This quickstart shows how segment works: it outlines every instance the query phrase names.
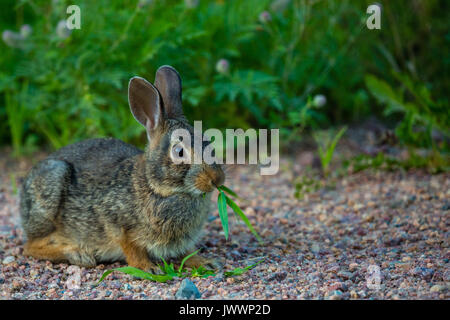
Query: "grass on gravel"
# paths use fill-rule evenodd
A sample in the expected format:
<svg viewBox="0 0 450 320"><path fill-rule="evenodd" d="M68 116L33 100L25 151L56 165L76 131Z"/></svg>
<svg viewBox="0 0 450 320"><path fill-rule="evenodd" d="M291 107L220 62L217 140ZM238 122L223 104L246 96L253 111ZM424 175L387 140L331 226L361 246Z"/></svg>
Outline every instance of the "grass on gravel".
<svg viewBox="0 0 450 320"><path fill-rule="evenodd" d="M131 275L138 278L163 283L169 281L175 278L182 278L191 277L205 278L217 275L215 271L201 266L197 268L192 268L190 271L184 268L184 264L188 259L197 254L199 250L197 250L184 258L181 263L179 268L175 269L173 263L168 264L162 257L161 259L163 263L162 265L158 265L162 272L161 274L153 274L134 267L129 266L117 268L105 271L100 279L97 283L98 286L109 274L116 271ZM252 269L264 260L264 258L255 263L244 268L237 268L224 272L224 276L227 277L238 276L243 274Z"/></svg>

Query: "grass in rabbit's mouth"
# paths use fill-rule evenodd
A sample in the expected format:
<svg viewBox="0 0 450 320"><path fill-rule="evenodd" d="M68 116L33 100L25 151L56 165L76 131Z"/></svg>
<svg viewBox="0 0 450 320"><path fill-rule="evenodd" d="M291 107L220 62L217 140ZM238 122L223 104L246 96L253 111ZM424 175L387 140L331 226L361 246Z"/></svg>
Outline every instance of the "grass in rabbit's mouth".
<svg viewBox="0 0 450 320"><path fill-rule="evenodd" d="M216 188L219 190L218 199L218 208L219 214L226 239L228 240L229 234L228 214L227 209L227 204L231 208L238 217L246 224L249 229L254 235L260 244L264 243L261 238L251 224L249 220L244 213L240 208L227 194L228 194L236 198L240 198L237 194L229 188L223 185Z"/></svg>
<svg viewBox="0 0 450 320"><path fill-rule="evenodd" d="M116 271L131 275L138 278L164 283L175 278L197 277L204 278L217 275L214 270L206 269L205 267L201 266L197 268L193 268L189 271L183 267L188 259L197 254L199 250L197 250L183 259L178 269L175 269L173 263L168 264L162 257L161 259L164 265L158 265L162 272L162 274L154 274L129 266L108 270L104 272L97 284L98 285L110 274ZM236 268L232 270L223 272L225 277L237 276L241 275L250 270L262 262L265 258L262 259L253 264L243 268Z"/></svg>

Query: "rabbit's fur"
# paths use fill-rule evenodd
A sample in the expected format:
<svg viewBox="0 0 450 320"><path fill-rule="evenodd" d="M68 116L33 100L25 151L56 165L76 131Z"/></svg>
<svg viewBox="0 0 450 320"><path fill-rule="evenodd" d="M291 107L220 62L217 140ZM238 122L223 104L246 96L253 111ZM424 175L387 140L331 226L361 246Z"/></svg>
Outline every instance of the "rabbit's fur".
<svg viewBox="0 0 450 320"><path fill-rule="evenodd" d="M178 128L187 129L193 136L193 129L184 116L181 105L181 80L177 72L171 66L163 66L157 70L154 86L142 78L134 77L129 82L129 101L132 114L146 129L149 141L144 152L133 146L113 138L91 139L63 147L33 167L24 182L21 191L20 208L22 223L27 239L23 254L53 261L64 261L83 266L93 266L99 262L126 260L129 265L142 269L155 271L156 267L152 260L160 258L179 258L194 250L209 210L211 192L224 181L224 173L219 165L195 164L175 164L169 154L179 149L179 142L171 141L171 133ZM211 261L195 256L187 261L187 266L197 266ZM184 152L193 152L191 146L182 145Z"/></svg>

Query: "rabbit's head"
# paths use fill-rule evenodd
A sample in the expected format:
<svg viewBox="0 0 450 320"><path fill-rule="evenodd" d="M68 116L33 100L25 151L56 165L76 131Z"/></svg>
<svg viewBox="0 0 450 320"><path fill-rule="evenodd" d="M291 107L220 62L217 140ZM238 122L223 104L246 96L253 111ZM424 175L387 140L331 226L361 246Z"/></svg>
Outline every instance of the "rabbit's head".
<svg viewBox="0 0 450 320"><path fill-rule="evenodd" d="M130 109L136 120L145 127L149 141L146 151L145 161L146 171L146 177L152 188L158 193L168 195L176 193L186 193L197 195L213 191L216 186L220 186L224 181L224 174L219 164L194 163L194 129L183 115L181 93L181 79L177 71L169 66L162 66L157 70L154 85L141 77L134 77L130 80L128 94ZM177 136L172 134L176 129L184 129L191 137L189 146L187 141L181 141ZM191 156L191 163L176 161L175 159L183 158L188 152ZM204 141L202 149L207 145Z"/></svg>

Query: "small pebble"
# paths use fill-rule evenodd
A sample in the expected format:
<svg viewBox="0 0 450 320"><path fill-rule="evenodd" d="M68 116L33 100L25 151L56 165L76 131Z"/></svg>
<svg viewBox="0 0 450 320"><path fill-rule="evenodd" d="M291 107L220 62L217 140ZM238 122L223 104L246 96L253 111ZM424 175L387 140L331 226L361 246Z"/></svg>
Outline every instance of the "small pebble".
<svg viewBox="0 0 450 320"><path fill-rule="evenodd" d="M442 291L444 288L443 286L439 285L435 285L430 288L430 292L432 292L433 293Z"/></svg>
<svg viewBox="0 0 450 320"><path fill-rule="evenodd" d="M179 288L175 296L176 298L183 299L198 299L201 297L201 293L192 281L188 279L184 279L181 283Z"/></svg>
<svg viewBox="0 0 450 320"><path fill-rule="evenodd" d="M346 271L339 271L337 275L342 278L345 279L351 279L353 277L353 273Z"/></svg>
<svg viewBox="0 0 450 320"><path fill-rule="evenodd" d="M5 265L9 264L15 261L15 257L13 256L8 256L4 258L2 262Z"/></svg>
<svg viewBox="0 0 450 320"><path fill-rule="evenodd" d="M334 290L336 291L332 291L329 295L329 299L332 300L340 300L342 299L342 295L343 293L339 290Z"/></svg>
<svg viewBox="0 0 450 320"><path fill-rule="evenodd" d="M350 263L349 266L349 270L352 271L358 268L359 265L356 263Z"/></svg>

